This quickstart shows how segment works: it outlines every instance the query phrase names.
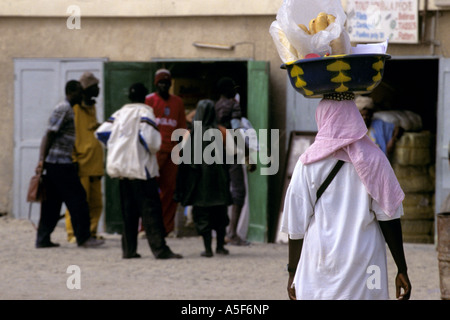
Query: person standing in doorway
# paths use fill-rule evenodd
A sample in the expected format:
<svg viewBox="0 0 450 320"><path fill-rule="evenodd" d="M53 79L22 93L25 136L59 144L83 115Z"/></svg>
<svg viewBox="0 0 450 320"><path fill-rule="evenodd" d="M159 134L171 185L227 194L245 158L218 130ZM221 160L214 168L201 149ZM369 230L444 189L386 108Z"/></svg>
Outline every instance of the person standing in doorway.
<svg viewBox="0 0 450 320"><path fill-rule="evenodd" d="M172 162L171 155L172 150L179 141L172 141L171 138L173 131L180 128L185 129L187 128L185 109L184 104L181 98L170 93L169 90L172 84L172 79L170 71L166 69L158 69L155 74L154 83L156 87L156 91L148 95L145 100L146 104L152 107L156 118L156 122L160 131L162 139L161 147L157 154L157 158L159 169L159 176L158 181L162 206L163 217L166 234L167 235L174 231L175 223L175 216L177 209L177 203L173 198L175 190L177 171L177 165Z"/></svg>
<svg viewBox="0 0 450 320"><path fill-rule="evenodd" d="M141 257L137 252L139 218L142 218L142 223L150 249L156 259L163 259L182 258L181 255L173 253L166 243L165 238L165 231L162 216L161 204L156 179L158 175L158 167L156 155L161 145L161 136L155 121L153 110L144 103L148 89L141 83L134 83L129 89L129 98L131 103L125 105L115 113L96 130L96 137L108 148L107 161L107 173L112 178L119 178L119 188L122 213L124 227L122 237L122 255L124 259L137 258Z"/></svg>
<svg viewBox="0 0 450 320"><path fill-rule="evenodd" d="M230 223L226 241L230 244L240 246L245 245L249 245L249 242L240 238L237 232L237 229L243 206L245 201L246 193L244 175L244 165L237 162L237 157L235 157L233 163L229 165L229 172L231 187L231 193L233 202ZM236 130L241 128L241 119L242 115L239 102L235 99L236 93L236 85L233 79L225 77L219 80L217 84L218 93L220 94L219 100L216 102L215 107L217 123L223 126L227 129L232 129Z"/></svg>
<svg viewBox="0 0 450 320"><path fill-rule="evenodd" d="M47 131L42 140L38 165L35 173L44 173L45 198L41 201L41 214L38 226L36 244L36 248L55 247L60 245L51 241L51 235L60 217L60 212L64 202L71 213L70 217L77 245L81 247L97 247L105 242L91 237L90 228L89 208L86 198L86 193L80 181L78 174L78 169L72 158L75 140L75 130L73 106L82 103L82 87L78 81L72 80L67 82L65 87L66 99L55 107L50 117Z"/></svg>
<svg viewBox="0 0 450 320"><path fill-rule="evenodd" d="M373 119L375 108L374 103L372 97L362 96L356 96L355 102L363 118L368 129L368 135L381 149L386 155L390 160L395 149L396 142L400 139L402 135L404 130L400 127L391 123L386 122L379 119Z"/></svg>
<svg viewBox="0 0 450 320"><path fill-rule="evenodd" d="M193 206L193 219L197 232L203 239L205 251L200 256L213 257L212 242L212 231L216 231L216 254L226 255L230 252L224 248L226 228L229 222L227 207L232 203L230 192L228 166L225 162L225 135L220 131L215 119L214 100L204 99L198 102L195 115L193 120L197 123L193 127L190 133L185 139L185 143L190 145L191 154L189 163L181 163L178 173L176 192L176 199L183 205ZM214 145L214 152L210 156L215 157L215 161L207 161L203 160L199 163L195 163L193 150L201 151L204 155L206 148L210 149ZM209 141L194 138L198 135L202 137L207 136L215 131L220 134Z"/></svg>
<svg viewBox="0 0 450 320"><path fill-rule="evenodd" d="M101 179L104 174L103 149L100 143L96 138L94 132L100 125L97 120L95 100L99 93L99 80L90 72L84 72L79 81L83 90L83 99L81 103L73 106L76 136L73 157L74 162L78 164L78 173L82 184L86 192L90 215L90 231L92 237L100 238L97 234L97 230L103 207ZM70 213L68 209L65 215L67 238L70 243L75 243L76 241L70 217Z"/></svg>

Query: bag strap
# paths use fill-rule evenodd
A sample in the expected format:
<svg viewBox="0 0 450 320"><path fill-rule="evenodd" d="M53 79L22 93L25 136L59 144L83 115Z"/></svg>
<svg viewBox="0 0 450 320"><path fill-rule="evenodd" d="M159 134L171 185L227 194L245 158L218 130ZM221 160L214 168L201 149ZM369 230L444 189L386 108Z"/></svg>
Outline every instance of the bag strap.
<svg viewBox="0 0 450 320"><path fill-rule="evenodd" d="M327 188L334 178L344 163L344 161L340 160L339 160L333 168L329 175L328 176L322 184L317 191L316 196L316 202L314 203L318 203L317 202Z"/></svg>

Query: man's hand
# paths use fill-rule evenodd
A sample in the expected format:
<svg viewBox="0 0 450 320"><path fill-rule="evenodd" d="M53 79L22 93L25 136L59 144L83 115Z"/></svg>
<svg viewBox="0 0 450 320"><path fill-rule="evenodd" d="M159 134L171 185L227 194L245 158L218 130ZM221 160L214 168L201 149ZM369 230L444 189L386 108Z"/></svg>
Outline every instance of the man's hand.
<svg viewBox="0 0 450 320"><path fill-rule="evenodd" d="M35 174L38 175L42 173L43 169L43 162L41 161L39 161L37 167L35 169Z"/></svg>
<svg viewBox="0 0 450 320"><path fill-rule="evenodd" d="M398 271L395 281L396 291L396 298L400 300L408 300L410 296L411 292L411 284L407 275L407 266L403 248L403 244L401 224L400 219L395 219L387 221L379 221L379 224L386 242L391 252ZM403 288L404 292L401 294L401 290Z"/></svg>
<svg viewBox="0 0 450 320"><path fill-rule="evenodd" d="M288 295L290 300L296 300L296 297L295 288L292 286L295 274L293 273L289 273L288 285L287 286Z"/></svg>
<svg viewBox="0 0 450 320"><path fill-rule="evenodd" d="M408 275L405 273L398 273L395 280L396 292L396 298L399 300L409 300L411 293L411 284L409 280ZM403 293L400 292L403 287Z"/></svg>

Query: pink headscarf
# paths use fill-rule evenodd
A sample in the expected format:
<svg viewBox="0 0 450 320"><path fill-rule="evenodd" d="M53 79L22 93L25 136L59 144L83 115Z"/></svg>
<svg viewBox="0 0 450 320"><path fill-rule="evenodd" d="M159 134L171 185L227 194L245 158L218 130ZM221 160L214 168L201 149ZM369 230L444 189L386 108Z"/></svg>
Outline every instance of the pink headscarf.
<svg viewBox="0 0 450 320"><path fill-rule="evenodd" d="M336 101L322 99L318 106L316 113L316 121L319 129L314 142L303 154L299 159L306 165L324 159L331 155L336 158L353 164L367 191L372 198L376 200L385 213L389 216L394 215L404 199L404 194L392 168L386 156L381 150L367 135L367 128L353 100Z"/></svg>

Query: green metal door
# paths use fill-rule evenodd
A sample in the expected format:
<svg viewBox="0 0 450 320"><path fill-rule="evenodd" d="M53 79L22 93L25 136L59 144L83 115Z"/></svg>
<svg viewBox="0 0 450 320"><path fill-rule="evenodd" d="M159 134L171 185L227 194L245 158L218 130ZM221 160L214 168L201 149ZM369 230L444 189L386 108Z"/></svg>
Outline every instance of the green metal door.
<svg viewBox="0 0 450 320"><path fill-rule="evenodd" d="M105 94L104 98L105 106L105 119L107 119L117 110L121 108L124 104L129 103L128 96L128 89L133 83L142 82L151 92L152 88L152 81L154 73L154 64L147 62L106 62L104 66L104 74ZM107 233L121 233L123 224L121 215L118 179L112 179L105 175L105 221Z"/></svg>
<svg viewBox="0 0 450 320"><path fill-rule="evenodd" d="M248 85L247 90L248 94L247 113L248 118L257 132L260 133L259 129L269 129L269 68L269 63L265 61L248 61ZM267 242L268 232L268 175L261 175L261 167L266 166L261 164L259 156L258 158L258 170L252 173L248 173L248 186L249 208L250 215L249 219L248 236L249 241L263 242ZM260 144L260 153L269 154L267 149L269 145L264 145ZM266 130L269 135L268 140L270 143L270 130Z"/></svg>

